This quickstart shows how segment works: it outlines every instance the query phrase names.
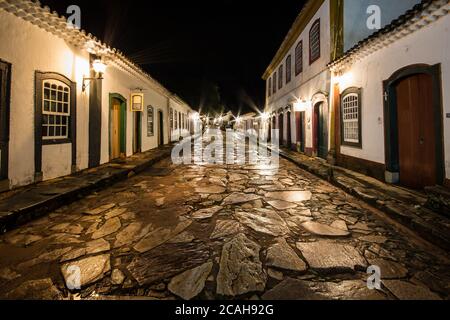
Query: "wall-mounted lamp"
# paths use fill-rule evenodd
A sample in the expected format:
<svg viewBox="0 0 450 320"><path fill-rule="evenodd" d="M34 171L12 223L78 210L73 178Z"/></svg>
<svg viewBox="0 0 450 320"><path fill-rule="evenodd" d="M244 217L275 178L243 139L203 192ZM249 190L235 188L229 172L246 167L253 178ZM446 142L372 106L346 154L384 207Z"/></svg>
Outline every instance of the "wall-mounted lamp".
<svg viewBox="0 0 450 320"><path fill-rule="evenodd" d="M269 118L270 117L268 113L262 113L261 116L261 118L263 121L267 121Z"/></svg>
<svg viewBox="0 0 450 320"><path fill-rule="evenodd" d="M95 77L83 77L82 88L82 92L86 92L85 91L87 87L90 83L90 81L95 80L99 80L103 79L103 75L106 71L106 64L99 59L97 59L92 63L92 67L96 75ZM88 82L87 84L85 83Z"/></svg>

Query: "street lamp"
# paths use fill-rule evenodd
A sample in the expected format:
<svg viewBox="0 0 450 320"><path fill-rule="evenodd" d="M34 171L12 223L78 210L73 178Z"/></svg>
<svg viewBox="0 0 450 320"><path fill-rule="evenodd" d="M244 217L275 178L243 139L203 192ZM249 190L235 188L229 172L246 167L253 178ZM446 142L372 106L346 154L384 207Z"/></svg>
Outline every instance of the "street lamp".
<svg viewBox="0 0 450 320"><path fill-rule="evenodd" d="M83 77L82 88L82 92L86 92L85 91L87 87L90 83L90 81L95 80L101 80L103 79L103 75L106 71L107 66L106 65L101 59L97 59L93 61L92 66L93 69L96 75L95 77ZM85 84L87 80L88 84Z"/></svg>

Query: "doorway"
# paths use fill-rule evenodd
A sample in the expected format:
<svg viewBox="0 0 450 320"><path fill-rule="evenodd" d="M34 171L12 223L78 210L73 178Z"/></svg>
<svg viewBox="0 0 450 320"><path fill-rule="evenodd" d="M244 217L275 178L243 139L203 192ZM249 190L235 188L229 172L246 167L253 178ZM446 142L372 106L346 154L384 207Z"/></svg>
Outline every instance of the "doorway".
<svg viewBox="0 0 450 320"><path fill-rule="evenodd" d="M278 119L279 125L278 123L279 133L280 141L280 145L283 145L284 143L284 114L282 113L283 114L279 114Z"/></svg>
<svg viewBox="0 0 450 320"><path fill-rule="evenodd" d="M111 95L110 104L110 159L112 160L123 157L126 157L126 100L120 95L115 94Z"/></svg>
<svg viewBox="0 0 450 320"><path fill-rule="evenodd" d="M292 147L291 130L291 112L287 112L287 134L286 145L290 150Z"/></svg>
<svg viewBox="0 0 450 320"><path fill-rule="evenodd" d="M442 121L441 86L440 75L441 75L440 64L432 66L422 64L408 66L397 71L388 80L384 81L385 96L385 130L386 180L391 183L399 183L404 186L416 189L422 189L427 186L433 186L444 182L444 157L442 131L443 126Z"/></svg>
<svg viewBox="0 0 450 320"><path fill-rule="evenodd" d="M295 113L296 123L296 142L301 144L300 145L300 152L305 152L305 128L304 126L305 112L297 112Z"/></svg>
<svg viewBox="0 0 450 320"><path fill-rule="evenodd" d="M327 110L325 110L325 105L323 102L319 102L314 106L313 119L314 130L313 134L314 150L315 154L319 157L326 160L328 155L328 140L327 117Z"/></svg>
<svg viewBox="0 0 450 320"><path fill-rule="evenodd" d="M163 118L163 113L160 109L158 112L158 146L163 146L164 144L164 135Z"/></svg>
<svg viewBox="0 0 450 320"><path fill-rule="evenodd" d="M418 74L407 77L399 82L396 87L397 104L398 112L402 116L397 118L399 146L399 169L400 183L405 186L418 189L437 184L436 147L436 137L434 131L435 125L435 121L432 109L432 79L430 75L424 74Z"/></svg>
<svg viewBox="0 0 450 320"><path fill-rule="evenodd" d="M142 150L142 145L141 140L142 140L141 136L142 128L141 122L142 124L142 112L133 112L133 154L140 153Z"/></svg>
<svg viewBox="0 0 450 320"><path fill-rule="evenodd" d="M0 181L7 180L8 178L8 173L9 145L10 123L10 107L9 103L10 99L11 70L11 65L7 63L0 60ZM9 188L9 182L8 185Z"/></svg>

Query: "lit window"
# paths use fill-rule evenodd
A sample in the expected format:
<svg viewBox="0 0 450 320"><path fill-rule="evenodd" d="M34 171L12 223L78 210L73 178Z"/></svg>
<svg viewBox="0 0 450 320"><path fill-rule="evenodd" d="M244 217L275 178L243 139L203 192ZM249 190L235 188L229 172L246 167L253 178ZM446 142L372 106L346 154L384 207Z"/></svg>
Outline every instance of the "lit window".
<svg viewBox="0 0 450 320"><path fill-rule="evenodd" d="M356 88L350 88L342 93L342 116L341 114L342 122L342 144L347 145L361 147L361 97L360 90Z"/></svg>
<svg viewBox="0 0 450 320"><path fill-rule="evenodd" d="M320 19L317 19L313 24L310 30L310 36L309 34L310 44L310 64L311 64L320 58L321 53L320 42Z"/></svg>
<svg viewBox="0 0 450 320"><path fill-rule="evenodd" d="M152 106L148 106L147 109L147 136L149 137L154 136L154 109Z"/></svg>
<svg viewBox="0 0 450 320"><path fill-rule="evenodd" d="M291 68L292 70L291 63L291 55L289 55L286 60L286 83L289 83L291 80Z"/></svg>
<svg viewBox="0 0 450 320"><path fill-rule="evenodd" d="M283 66L282 64L279 68L278 81L278 89L281 89L283 86Z"/></svg>
<svg viewBox="0 0 450 320"><path fill-rule="evenodd" d="M42 137L44 140L61 139L69 139L70 108L70 88L65 84L56 80L44 80L43 83L42 112Z"/></svg>
<svg viewBox="0 0 450 320"><path fill-rule="evenodd" d="M301 40L297 45L295 49L295 76L299 75L302 71L303 73L303 43Z"/></svg>

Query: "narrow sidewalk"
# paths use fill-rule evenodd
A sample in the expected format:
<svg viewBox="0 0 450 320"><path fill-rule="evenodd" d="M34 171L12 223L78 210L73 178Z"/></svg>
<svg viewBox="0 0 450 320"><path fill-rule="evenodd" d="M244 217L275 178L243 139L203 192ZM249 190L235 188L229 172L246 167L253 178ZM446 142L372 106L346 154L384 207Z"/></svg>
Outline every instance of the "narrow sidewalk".
<svg viewBox="0 0 450 320"><path fill-rule="evenodd" d="M307 156L284 148L280 148L280 156L296 164L301 168L314 174L326 180L350 194L358 198L384 212L390 217L394 219L410 229L419 235L424 239L446 250L450 250L450 219L427 208L426 205L428 199L426 194L385 183L375 179L356 172L339 167L331 165L321 159L313 158ZM268 148L272 150L269 144Z"/></svg>
<svg viewBox="0 0 450 320"><path fill-rule="evenodd" d="M97 190L101 189L119 181L127 179L130 176L141 172L158 162L170 156L173 145L165 145L165 146L142 153L123 159L116 160L92 169L87 169L72 175L35 184L1 194L0 198L0 234L8 231L16 227L54 210L62 206L77 200Z"/></svg>

